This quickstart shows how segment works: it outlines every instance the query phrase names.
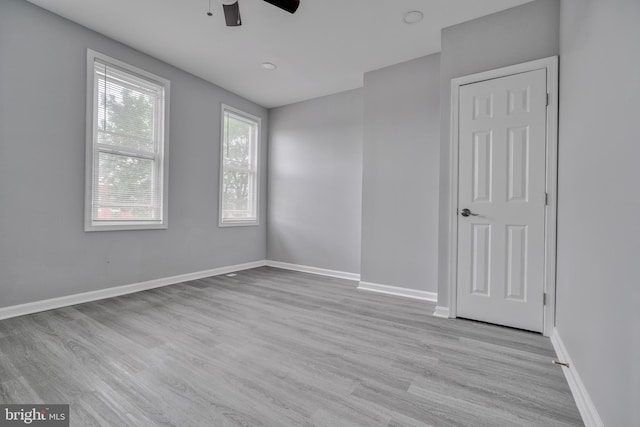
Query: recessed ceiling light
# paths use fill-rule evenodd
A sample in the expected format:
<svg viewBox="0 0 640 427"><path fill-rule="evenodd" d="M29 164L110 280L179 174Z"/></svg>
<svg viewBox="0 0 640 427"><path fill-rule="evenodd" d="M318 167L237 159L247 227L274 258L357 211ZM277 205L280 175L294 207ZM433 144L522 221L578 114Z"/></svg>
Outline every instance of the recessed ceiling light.
<svg viewBox="0 0 640 427"><path fill-rule="evenodd" d="M262 67L268 70L276 70L277 68L278 67L274 64L270 62L263 62L262 65Z"/></svg>
<svg viewBox="0 0 640 427"><path fill-rule="evenodd" d="M414 24L419 22L424 18L424 14L420 11L410 11L406 13L405 14L403 18L403 22L407 24Z"/></svg>

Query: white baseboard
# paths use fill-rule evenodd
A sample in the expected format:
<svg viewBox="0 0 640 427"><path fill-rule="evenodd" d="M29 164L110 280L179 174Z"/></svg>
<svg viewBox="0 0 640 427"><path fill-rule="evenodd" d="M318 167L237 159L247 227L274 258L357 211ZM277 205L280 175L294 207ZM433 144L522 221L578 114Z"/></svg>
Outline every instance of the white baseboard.
<svg viewBox="0 0 640 427"><path fill-rule="evenodd" d="M78 304L114 297L142 291L208 277L225 274L236 271L244 270L263 266L267 263L263 260L246 263L179 275L132 284L114 287L44 300L8 307L0 308L0 320Z"/></svg>
<svg viewBox="0 0 640 427"><path fill-rule="evenodd" d="M412 289L366 282L361 281L358 286L358 290L363 290L387 294L404 297L429 301L433 302L437 302L437 293L430 292Z"/></svg>
<svg viewBox="0 0 640 427"><path fill-rule="evenodd" d="M569 367L563 367L562 369L583 420L585 427L603 427L604 425L593 402L590 397L588 392L577 371L557 330L554 328L551 337L551 341L560 362L569 363Z"/></svg>
<svg viewBox="0 0 640 427"><path fill-rule="evenodd" d="M449 318L449 307L437 306L436 307L434 311L433 316L443 318Z"/></svg>
<svg viewBox="0 0 640 427"><path fill-rule="evenodd" d="M267 260L266 263L267 266L272 267L296 271L320 275L350 280L359 281L360 277L360 274L346 272L326 269L308 266L287 263L275 261Z"/></svg>

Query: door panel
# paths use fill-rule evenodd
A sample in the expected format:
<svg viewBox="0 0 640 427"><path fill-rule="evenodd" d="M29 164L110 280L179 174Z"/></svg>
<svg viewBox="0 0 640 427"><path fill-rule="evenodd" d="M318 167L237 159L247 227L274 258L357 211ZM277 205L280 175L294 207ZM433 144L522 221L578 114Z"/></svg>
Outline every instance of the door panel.
<svg viewBox="0 0 640 427"><path fill-rule="evenodd" d="M528 168L529 162L529 126L522 126L508 129L508 153L507 157L508 165L508 175L507 179L508 195L507 201L511 202L518 201L526 202L528 198L529 178Z"/></svg>
<svg viewBox="0 0 640 427"><path fill-rule="evenodd" d="M527 226L507 226L507 291L505 297L514 300L524 301L526 293L527 265Z"/></svg>
<svg viewBox="0 0 640 427"><path fill-rule="evenodd" d="M546 70L542 69L467 85L460 87L459 110L459 165L458 212L468 208L472 213L468 216L458 215L458 258L457 315L474 319L541 332L543 324L544 255L546 144Z"/></svg>
<svg viewBox="0 0 640 427"><path fill-rule="evenodd" d="M490 282L491 278L490 271L491 264L490 260L491 250L491 225L483 224L473 224L472 261L473 265L471 294L489 296Z"/></svg>
<svg viewBox="0 0 640 427"><path fill-rule="evenodd" d="M473 161L473 202L491 202L491 171L492 167L491 163L492 157L492 132L474 132Z"/></svg>

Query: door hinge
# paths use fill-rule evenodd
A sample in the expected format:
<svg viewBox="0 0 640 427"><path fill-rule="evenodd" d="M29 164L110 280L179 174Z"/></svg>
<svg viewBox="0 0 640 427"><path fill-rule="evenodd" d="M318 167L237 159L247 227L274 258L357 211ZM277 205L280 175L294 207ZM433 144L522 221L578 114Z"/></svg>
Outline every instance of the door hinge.
<svg viewBox="0 0 640 427"><path fill-rule="evenodd" d="M549 106L550 104L550 93L546 93L546 106Z"/></svg>
<svg viewBox="0 0 640 427"><path fill-rule="evenodd" d="M543 293L543 305L545 305L546 307L547 303L547 293Z"/></svg>
<svg viewBox="0 0 640 427"><path fill-rule="evenodd" d="M548 206L549 204L549 193L545 193L545 206Z"/></svg>

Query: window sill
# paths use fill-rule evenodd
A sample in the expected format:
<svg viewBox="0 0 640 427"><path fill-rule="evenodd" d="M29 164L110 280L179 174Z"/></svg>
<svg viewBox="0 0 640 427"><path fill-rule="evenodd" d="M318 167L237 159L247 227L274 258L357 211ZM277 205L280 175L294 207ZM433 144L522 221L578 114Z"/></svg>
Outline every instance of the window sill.
<svg viewBox="0 0 640 427"><path fill-rule="evenodd" d="M259 224L258 220L238 220L230 221L232 220L229 220L225 221L219 222L218 226L221 227L231 227L252 226L258 226Z"/></svg>
<svg viewBox="0 0 640 427"><path fill-rule="evenodd" d="M120 223L114 222L108 222L97 224L85 224L84 232L109 231L145 230L158 229L168 229L168 225L165 220L165 223L155 222L150 223L124 222Z"/></svg>

